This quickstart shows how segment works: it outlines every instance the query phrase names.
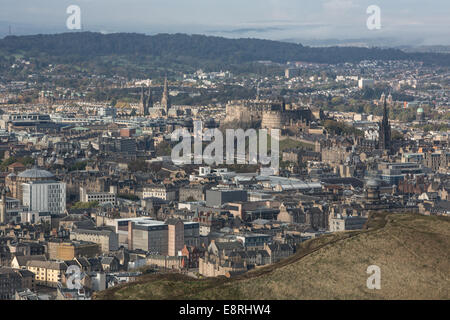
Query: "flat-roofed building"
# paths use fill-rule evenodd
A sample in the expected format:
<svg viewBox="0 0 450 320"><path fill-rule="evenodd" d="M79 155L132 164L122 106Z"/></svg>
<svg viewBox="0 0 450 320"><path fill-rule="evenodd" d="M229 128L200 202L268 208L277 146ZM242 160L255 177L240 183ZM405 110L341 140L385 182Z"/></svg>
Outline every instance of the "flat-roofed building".
<svg viewBox="0 0 450 320"><path fill-rule="evenodd" d="M247 233L249 234L241 234L236 236L236 239L243 244L244 248L248 250L257 250L264 249L264 246L272 241L272 236L265 234Z"/></svg>
<svg viewBox="0 0 450 320"><path fill-rule="evenodd" d="M137 218L117 219L116 226L119 237L119 244L127 247L131 250L139 249L156 254L174 256L178 255L178 251L182 249L184 245L198 246L200 242L199 223L195 222L187 222L179 220L174 221L170 218L167 222L155 220L148 218L141 217Z"/></svg>
<svg viewBox="0 0 450 320"><path fill-rule="evenodd" d="M114 188L111 188L110 192L88 192L85 187L80 187L80 201L83 202L97 202L100 204L104 204L109 203L115 205L116 205L117 201L117 196L115 192L114 193Z"/></svg>
<svg viewBox="0 0 450 320"><path fill-rule="evenodd" d="M66 185L64 182L50 181L34 181L22 184L23 205L28 207L30 211L49 212L52 214L61 214L65 212L66 206Z"/></svg>
<svg viewBox="0 0 450 320"><path fill-rule="evenodd" d="M4 221L0 221L3 222L13 222L18 224L19 223L24 222L22 219L22 213L27 212L28 208L24 206L21 205L19 200L14 198L8 197L2 197L4 196L0 197L0 206L1 210L4 210L4 218L2 217L0 220L4 219ZM3 199L5 201L5 205L3 208Z"/></svg>
<svg viewBox="0 0 450 320"><path fill-rule="evenodd" d="M234 202L247 201L247 191L243 190L206 190L206 200L207 206L214 207L219 207L225 203Z"/></svg>
<svg viewBox="0 0 450 320"><path fill-rule="evenodd" d="M80 241L76 240L64 242L48 242L48 250L49 258L53 260L72 260L77 257L93 257L97 256L101 252L99 244L91 242Z"/></svg>
<svg viewBox="0 0 450 320"><path fill-rule="evenodd" d="M101 230L79 229L74 229L70 234L70 239L95 243L99 245L103 253L107 253L111 251L115 251L119 249L118 240L118 236L114 231L108 230Z"/></svg>

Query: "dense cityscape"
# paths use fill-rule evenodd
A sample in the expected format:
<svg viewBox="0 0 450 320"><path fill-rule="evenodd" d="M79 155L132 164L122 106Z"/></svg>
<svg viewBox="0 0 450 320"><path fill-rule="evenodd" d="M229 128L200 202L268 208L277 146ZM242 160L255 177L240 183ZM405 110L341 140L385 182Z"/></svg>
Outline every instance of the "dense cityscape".
<svg viewBox="0 0 450 320"><path fill-rule="evenodd" d="M57 41L56 35L47 38L8 36L0 42L0 300L166 299L218 297L226 291L203 293L195 284L218 278L217 288L232 288L234 279L246 282L280 271L296 273L289 267L325 246L382 230L381 223L411 230L418 235L439 231L442 237L436 240L444 246L441 259L420 262L431 265L436 276L421 293L448 300L448 271L448 218L450 211L450 80L449 53L422 53L415 55L372 48L364 60L365 52L336 56L335 61L305 53L305 59L223 61L200 57L142 56L121 53L96 57L59 52L52 56L25 47L18 49L19 43ZM243 285L236 298L275 298L298 297L279 280L280 289L271 285L278 280L255 281L257 288L266 288L268 293ZM391 242L420 256L411 237L399 239L401 232L391 231ZM183 137L203 136L198 145L183 145L183 161L174 161L182 137L173 132L182 132ZM162 280L193 287L164 294L154 289ZM271 166L252 158L251 150L260 150L270 148ZM368 266L374 263L378 246L366 245L369 256L360 260ZM87 33L68 34L90 42L93 36L107 43L106 35ZM396 298L420 298L420 286ZM302 269L318 279L315 262ZM235 40L205 39L225 47ZM423 240L423 252L440 251ZM358 291L369 294L364 281ZM398 247L389 244L393 257ZM321 298L341 297L328 293Z"/></svg>

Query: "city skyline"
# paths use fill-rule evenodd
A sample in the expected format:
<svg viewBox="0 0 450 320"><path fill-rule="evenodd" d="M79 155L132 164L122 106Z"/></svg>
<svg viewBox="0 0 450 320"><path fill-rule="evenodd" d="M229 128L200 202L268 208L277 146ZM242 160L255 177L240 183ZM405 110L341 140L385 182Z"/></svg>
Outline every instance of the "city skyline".
<svg viewBox="0 0 450 320"><path fill-rule="evenodd" d="M0 303L7 300L119 301L111 308L100 306L99 311L138 310L136 302L120 309L120 300L145 300L144 312L160 311L168 316L206 318L269 316L280 317L281 310L303 315L305 300L354 300L449 300L450 238L450 55L448 1L384 0L251 0L244 1L192 0L41 0L0 1ZM335 314L337 309L314 307L315 315L325 309ZM54 310L42 303L48 315Z"/></svg>

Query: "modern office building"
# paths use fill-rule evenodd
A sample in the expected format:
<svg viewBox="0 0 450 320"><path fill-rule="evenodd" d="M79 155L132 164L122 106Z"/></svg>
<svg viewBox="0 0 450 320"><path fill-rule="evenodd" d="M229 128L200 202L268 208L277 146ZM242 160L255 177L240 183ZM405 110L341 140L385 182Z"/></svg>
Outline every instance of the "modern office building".
<svg viewBox="0 0 450 320"><path fill-rule="evenodd" d="M417 163L390 163L386 164L386 168L382 170L381 179L386 182L390 185L397 185L400 181L404 180L406 175L423 175L424 173L422 165Z"/></svg>
<svg viewBox="0 0 450 320"><path fill-rule="evenodd" d="M97 202L100 204L104 204L109 203L115 205L116 205L117 201L117 196L114 188L111 188L109 192L88 192L85 187L80 187L80 201L83 202Z"/></svg>
<svg viewBox="0 0 450 320"><path fill-rule="evenodd" d="M200 242L199 223L182 221L177 219L170 219L165 222L143 217L133 218L116 219L116 228L119 238L119 246L124 246L131 250L140 249L155 254L173 256L177 256L179 252L185 244L191 246L198 246Z"/></svg>
<svg viewBox="0 0 450 320"><path fill-rule="evenodd" d="M108 153L114 153L125 154L134 156L136 153L137 147L135 138L113 137L102 137L99 141L100 151Z"/></svg>
<svg viewBox="0 0 450 320"><path fill-rule="evenodd" d="M50 181L34 181L22 184L22 199L23 205L28 207L30 211L49 212L52 214L61 214L65 212L66 204L66 183L54 181L48 180Z"/></svg>
<svg viewBox="0 0 450 320"><path fill-rule="evenodd" d="M219 207L225 203L232 202L247 201L247 191L243 190L206 190L206 198L207 206L212 207Z"/></svg>

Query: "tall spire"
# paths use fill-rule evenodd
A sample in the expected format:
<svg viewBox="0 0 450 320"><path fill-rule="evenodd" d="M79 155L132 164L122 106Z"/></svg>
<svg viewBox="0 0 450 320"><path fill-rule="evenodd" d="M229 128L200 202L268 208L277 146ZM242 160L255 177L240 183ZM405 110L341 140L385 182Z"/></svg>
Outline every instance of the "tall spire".
<svg viewBox="0 0 450 320"><path fill-rule="evenodd" d="M164 92L167 93L168 89L168 85L167 76L165 76L164 85Z"/></svg>
<svg viewBox="0 0 450 320"><path fill-rule="evenodd" d="M151 89L149 86L148 92L147 105L146 103L145 115L148 115L149 113L149 111L152 107L153 109L153 99Z"/></svg>
<svg viewBox="0 0 450 320"><path fill-rule="evenodd" d="M260 99L260 83L258 80L256 91L256 100L259 101Z"/></svg>
<svg viewBox="0 0 450 320"><path fill-rule="evenodd" d="M144 100L144 88L145 87L141 86L141 99L140 97L141 104Z"/></svg>
<svg viewBox="0 0 450 320"><path fill-rule="evenodd" d="M384 100L383 115L382 122L380 123L379 138L379 148L383 150L390 150L391 146L391 128L389 122L389 117L387 107L387 101L385 96Z"/></svg>
<svg viewBox="0 0 450 320"><path fill-rule="evenodd" d="M164 110L166 115L168 115L169 110L171 106L169 94L168 85L167 76L165 77L163 93L161 101L161 106L162 106Z"/></svg>
<svg viewBox="0 0 450 320"><path fill-rule="evenodd" d="M146 113L146 104L144 91L144 87L142 85L141 90L141 95L139 107L139 114L141 115L145 115Z"/></svg>

